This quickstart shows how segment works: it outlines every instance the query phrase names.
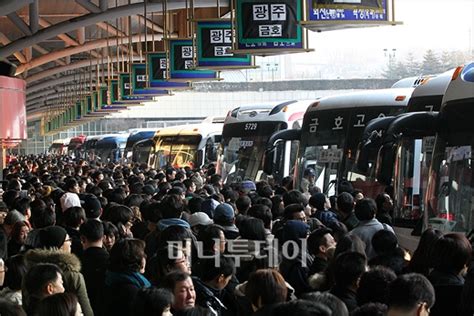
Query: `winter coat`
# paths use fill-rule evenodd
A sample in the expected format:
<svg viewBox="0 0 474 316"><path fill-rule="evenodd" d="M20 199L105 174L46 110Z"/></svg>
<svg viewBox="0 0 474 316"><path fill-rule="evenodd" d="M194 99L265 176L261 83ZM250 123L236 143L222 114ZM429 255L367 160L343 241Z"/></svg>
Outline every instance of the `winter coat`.
<svg viewBox="0 0 474 316"><path fill-rule="evenodd" d="M356 235L364 242L366 247L365 250L366 255L369 260L375 257L377 255L373 249L372 244L372 237L380 230L387 230L393 233L395 232L392 227L388 225L380 223L375 217L373 219L365 221L360 221L357 227L355 227L351 232L350 230L349 235Z"/></svg>
<svg viewBox="0 0 474 316"><path fill-rule="evenodd" d="M286 281L294 288L296 297L300 297L302 294L313 291L308 281L309 273L309 267L312 265L313 259L311 255L307 253L303 256L300 252L296 258L292 259L283 258L283 259L279 267L280 272Z"/></svg>
<svg viewBox="0 0 474 316"><path fill-rule="evenodd" d="M62 273L65 291L76 295L81 306L84 316L92 316L94 315L90 304L84 279L81 273L81 264L79 260L75 255L59 250L33 249L26 252L25 256L25 260L27 267L30 267L40 263L49 263L58 265L63 273ZM23 297L24 305L28 300L28 293L23 290Z"/></svg>
<svg viewBox="0 0 474 316"><path fill-rule="evenodd" d="M150 287L151 284L144 276L137 272L115 272L107 270L105 278L105 287L104 294L105 308L104 306L105 314L117 316L124 315L124 316L133 315L132 304L135 297L139 290L144 287Z"/></svg>
<svg viewBox="0 0 474 316"><path fill-rule="evenodd" d="M193 277L193 284L195 289L196 295L196 305L209 309L213 315L224 316L228 316L237 315L238 310L237 303L233 294L229 292L225 289L221 290L213 289L208 286L198 278Z"/></svg>
<svg viewBox="0 0 474 316"><path fill-rule="evenodd" d="M82 265L82 272L87 288L89 299L95 315L97 316L104 315L103 304L104 306L104 299L105 276L106 270L109 260L109 254L105 249L97 247L91 247L85 250L84 250L80 258Z"/></svg>
<svg viewBox="0 0 474 316"><path fill-rule="evenodd" d="M434 305L431 309L430 315L437 316L443 316L445 315L456 316L460 314L458 309L461 301L461 295L465 280L462 276L451 273L442 272L434 269L429 275L428 278L434 287L436 300Z"/></svg>

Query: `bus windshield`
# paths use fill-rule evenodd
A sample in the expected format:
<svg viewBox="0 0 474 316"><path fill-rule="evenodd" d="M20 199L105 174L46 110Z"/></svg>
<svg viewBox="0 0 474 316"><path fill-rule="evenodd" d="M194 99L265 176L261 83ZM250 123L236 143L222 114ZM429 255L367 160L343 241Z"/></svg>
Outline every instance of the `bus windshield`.
<svg viewBox="0 0 474 316"><path fill-rule="evenodd" d="M106 144L101 144L101 146L100 147L96 147L96 155L103 161L108 161L108 159L113 160L115 159L116 153L119 149L117 148L117 144L113 143L104 143Z"/></svg>
<svg viewBox="0 0 474 316"><path fill-rule="evenodd" d="M160 136L156 138L155 153L155 163L158 168L169 166L176 167L178 168L188 166L192 168L199 166L198 155L198 146L202 139L202 135L174 135L170 136Z"/></svg>
<svg viewBox="0 0 474 316"><path fill-rule="evenodd" d="M350 108L313 111L306 114L304 119L302 131L302 138L299 157L299 170L296 176L297 184L303 185L302 176L306 168L313 168L316 173L316 180L314 184L330 196L336 194L335 180L349 180L355 189L361 189L365 196L374 197L383 190L383 186L375 180L375 166L376 154L369 161L369 168L367 172L358 171L355 162L358 143L361 139L364 128L369 121L375 118L398 114L402 111L403 106L375 106L366 108Z"/></svg>
<svg viewBox="0 0 474 316"><path fill-rule="evenodd" d="M430 184L428 188L427 197L428 225L443 231L449 231L470 232L474 227L474 181L473 170L474 166L473 159L474 138L472 136L472 132L464 132L466 133L447 134L443 136L438 136L435 149L430 177Z"/></svg>
<svg viewBox="0 0 474 316"><path fill-rule="evenodd" d="M148 139L137 143L133 146L132 151L132 161L136 163L143 164L148 164L152 148L153 148L154 143L152 139Z"/></svg>
<svg viewBox="0 0 474 316"><path fill-rule="evenodd" d="M247 122L243 123L236 123L224 125L222 145L220 149L219 162L223 179L228 183L233 182L239 182L245 180L260 180L264 176L262 168L263 157L268 139L276 131L286 128L287 123L279 122Z"/></svg>
<svg viewBox="0 0 474 316"><path fill-rule="evenodd" d="M472 107L473 99L469 99L470 101L447 108L443 115L443 125L455 130L442 131L437 134L430 172L426 198L427 206L425 212L428 226L444 231L469 232L474 229L474 162L473 157L474 139L471 119L474 114Z"/></svg>

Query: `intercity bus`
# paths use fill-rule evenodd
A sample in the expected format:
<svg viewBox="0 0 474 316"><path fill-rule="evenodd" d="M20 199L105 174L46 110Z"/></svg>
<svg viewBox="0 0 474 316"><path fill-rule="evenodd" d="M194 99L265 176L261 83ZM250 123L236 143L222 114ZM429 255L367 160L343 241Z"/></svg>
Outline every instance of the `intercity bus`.
<svg viewBox="0 0 474 316"><path fill-rule="evenodd" d="M289 175L296 159L298 141L287 140L278 142L272 155L272 174L263 169L264 155L267 144L272 134L278 131L292 130L297 131L301 128L303 116L307 108L314 100L297 101L293 100L282 102L270 102L257 105L244 106L238 107L229 112L224 123L222 142L219 152L218 172L227 183L249 180L256 181L267 179L270 175L278 182L284 177Z"/></svg>
<svg viewBox="0 0 474 316"><path fill-rule="evenodd" d="M95 155L103 162L117 162L122 159L126 144L129 133L120 133L118 134L113 134L105 135L98 140L95 145Z"/></svg>
<svg viewBox="0 0 474 316"><path fill-rule="evenodd" d="M369 121L375 118L397 115L403 112L413 92L414 88L392 88L388 89L370 90L326 97L314 102L305 113L301 133L301 139L295 176L295 184L301 184L305 168L313 168L316 174L315 185L322 189L325 194L332 195L337 194L337 183L344 180L352 183L354 189L361 189L366 196L373 197L384 190L385 186L375 180L375 161L369 162L370 167L365 170L359 170L355 162L358 145L364 130Z"/></svg>
<svg viewBox="0 0 474 316"><path fill-rule="evenodd" d="M380 182L393 187L394 210L392 215L394 227L399 237L400 244L411 250L416 246L418 238L413 236L421 234L421 225L417 225L417 230L412 232L416 225L421 219L423 211L423 196L426 190L429 165L430 167L435 133L435 121L441 106L442 99L449 84L454 70L451 70L440 75L428 78L421 84L416 87L407 106L406 113L394 118L386 128L378 155L376 170L376 177Z"/></svg>
<svg viewBox="0 0 474 316"><path fill-rule="evenodd" d="M57 155L63 155L67 154L67 150L70 140L70 138L67 138L63 139L57 139L53 141L48 150L49 155L50 154Z"/></svg>
<svg viewBox="0 0 474 316"><path fill-rule="evenodd" d="M436 126L436 133L425 199L424 218L425 227L431 227L439 229L445 232L464 232L472 235L474 227L474 158L473 154L474 142L474 62L462 67L458 67L455 71L444 95Z"/></svg>
<svg viewBox="0 0 474 316"><path fill-rule="evenodd" d="M124 159L128 161L132 159L133 151L133 146L138 142L144 140L152 139L158 129L156 128L145 128L143 129L134 129L130 131L130 135L127 140L123 156L124 156Z"/></svg>
<svg viewBox="0 0 474 316"><path fill-rule="evenodd" d="M67 147L68 154L71 156L75 158L80 158L81 148L85 141L86 137L85 135L78 135L80 136L72 137Z"/></svg>
<svg viewBox="0 0 474 316"><path fill-rule="evenodd" d="M173 167L177 168L186 167L196 168L205 165L216 162L217 156L217 149L222 137L223 118L208 118L201 123L175 126L162 128L153 136L154 147L149 158L150 162L149 165L153 166L157 169L167 167Z"/></svg>
<svg viewBox="0 0 474 316"><path fill-rule="evenodd" d="M146 164L150 166L154 166L154 155L151 155L153 149L154 149L155 145L153 137L152 137L148 139L144 139L135 143L132 147L132 154L131 159L130 157L131 162L140 164Z"/></svg>

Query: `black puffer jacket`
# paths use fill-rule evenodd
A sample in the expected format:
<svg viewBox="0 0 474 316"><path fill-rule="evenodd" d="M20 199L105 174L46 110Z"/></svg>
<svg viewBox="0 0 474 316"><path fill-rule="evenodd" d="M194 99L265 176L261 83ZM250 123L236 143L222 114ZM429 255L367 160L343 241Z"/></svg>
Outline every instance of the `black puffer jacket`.
<svg viewBox="0 0 474 316"><path fill-rule="evenodd" d="M198 278L193 278L193 282L196 294L196 305L206 308L211 311L212 314L218 316L233 316L237 315L237 304L234 296L225 289L221 290L217 290L212 288L208 286Z"/></svg>

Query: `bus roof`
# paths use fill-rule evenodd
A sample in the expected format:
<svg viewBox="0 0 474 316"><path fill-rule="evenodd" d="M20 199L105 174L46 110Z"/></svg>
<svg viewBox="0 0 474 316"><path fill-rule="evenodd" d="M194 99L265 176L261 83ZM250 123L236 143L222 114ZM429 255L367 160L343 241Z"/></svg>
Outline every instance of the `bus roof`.
<svg viewBox="0 0 474 316"><path fill-rule="evenodd" d="M436 95L444 95L444 94L449 83L450 82L455 69L450 70L436 76L427 79L423 83L416 87L412 94L412 98L416 97Z"/></svg>
<svg viewBox="0 0 474 316"><path fill-rule="evenodd" d="M420 85L424 84L425 82L431 78L436 77L436 75L418 75L420 76L416 76L405 78L404 78L394 83L391 87L392 88L415 88Z"/></svg>
<svg viewBox="0 0 474 316"><path fill-rule="evenodd" d="M223 124L219 123L200 123L198 124L194 124L174 126L163 128L156 132L154 137L165 136L191 135L199 135L206 136L210 134L218 133L222 133Z"/></svg>
<svg viewBox="0 0 474 316"><path fill-rule="evenodd" d="M474 98L474 62L470 63L460 69L458 66L453 75L453 78L450 82L446 90L442 103L442 107L444 107L448 101L459 100L465 99Z"/></svg>
<svg viewBox="0 0 474 316"><path fill-rule="evenodd" d="M367 107L376 106L403 106L407 104L413 92L414 88L392 88L388 89L384 89L368 90L338 95L324 97L317 101L308 108L308 112L324 110L347 108Z"/></svg>
<svg viewBox="0 0 474 316"><path fill-rule="evenodd" d="M273 120L284 120L285 117L291 118L292 116L295 117L293 114L301 112L303 114L305 113L308 107L317 100L308 100L294 101L296 100L281 102L267 102L259 104L242 106L231 110L226 118L225 123L234 123L244 121L248 121L271 120L271 118L276 118ZM270 117L270 115L274 115L279 114L278 116ZM296 117L295 119L301 118L303 115L300 117Z"/></svg>
<svg viewBox="0 0 474 316"><path fill-rule="evenodd" d="M70 142L71 138L66 138L62 139L59 139L53 140L52 144L57 144L68 145Z"/></svg>
<svg viewBox="0 0 474 316"><path fill-rule="evenodd" d="M98 138L98 143L101 142L118 141L122 142L126 142L129 135L128 133L121 133L119 134L111 134L103 135L103 137L99 139Z"/></svg>
<svg viewBox="0 0 474 316"><path fill-rule="evenodd" d="M138 133L145 132L155 132L160 128L132 128L134 129L129 129L129 131L128 131L130 134L131 135Z"/></svg>

